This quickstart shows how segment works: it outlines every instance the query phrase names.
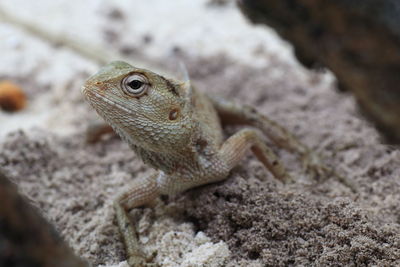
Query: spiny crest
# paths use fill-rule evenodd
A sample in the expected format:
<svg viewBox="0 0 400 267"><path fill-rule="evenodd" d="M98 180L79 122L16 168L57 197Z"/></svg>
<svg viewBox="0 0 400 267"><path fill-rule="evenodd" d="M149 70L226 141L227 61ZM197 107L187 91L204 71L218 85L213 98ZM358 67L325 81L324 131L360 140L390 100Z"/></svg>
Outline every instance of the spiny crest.
<svg viewBox="0 0 400 267"><path fill-rule="evenodd" d="M179 63L179 67L180 73L182 76L182 81L180 84L180 86L183 92L185 92L185 102L187 103L186 108L187 108L186 111L192 111L193 105L193 90L190 79L187 69L185 65L181 60Z"/></svg>

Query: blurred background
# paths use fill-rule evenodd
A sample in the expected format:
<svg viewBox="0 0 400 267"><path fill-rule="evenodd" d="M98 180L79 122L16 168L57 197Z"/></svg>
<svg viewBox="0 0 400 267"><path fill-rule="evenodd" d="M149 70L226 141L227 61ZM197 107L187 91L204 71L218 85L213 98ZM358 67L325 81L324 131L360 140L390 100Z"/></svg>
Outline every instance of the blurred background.
<svg viewBox="0 0 400 267"><path fill-rule="evenodd" d="M224 54L235 61L257 66L264 66L270 63L268 54L288 62L294 62L289 45L278 38L274 31L264 26L252 26L244 17L233 1L185 0L171 1L151 0L144 3L137 1L100 1L96 0L80 1L61 0L57 1L41 0L37 1L5 0L0 2L0 48L1 52L0 81L10 81L22 90L27 97L26 105L15 112L0 111L0 136L17 129L28 129L34 126L45 128L58 133L67 134L79 129L77 118L84 113L74 102L79 101L80 87L85 79L96 71L99 66L111 60L122 59L144 68L154 62L158 65L177 65L177 55L185 55L189 57L203 57ZM8 88L9 82L2 86ZM71 45L79 50L71 49Z"/></svg>

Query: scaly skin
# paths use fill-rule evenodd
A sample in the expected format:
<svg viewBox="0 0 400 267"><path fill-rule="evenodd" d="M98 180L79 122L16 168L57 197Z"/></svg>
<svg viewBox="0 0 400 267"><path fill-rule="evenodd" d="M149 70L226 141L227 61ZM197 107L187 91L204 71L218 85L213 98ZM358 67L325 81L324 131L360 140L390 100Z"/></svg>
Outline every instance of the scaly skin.
<svg viewBox="0 0 400 267"><path fill-rule="evenodd" d="M117 61L107 65L87 80L82 90L87 100L97 112L130 146L144 162L157 170L153 175L136 179L130 189L117 198L114 205L119 226L125 245L130 266L148 266L151 259L146 258L139 249L136 233L127 215L128 210L150 202L159 196L176 194L197 186L223 180L228 176L229 172L241 159L250 148L257 157L272 173L274 177L284 182L292 181L280 161L262 140L259 132L251 128L245 128L227 139L223 140L221 123L228 124L242 124L258 128L279 146L299 154L307 166L317 174L324 174L328 169L318 163L317 159L310 151L283 128L250 107L236 105L222 99L208 97L199 92L187 82L181 82L163 77L150 71L134 67L124 62Z"/></svg>

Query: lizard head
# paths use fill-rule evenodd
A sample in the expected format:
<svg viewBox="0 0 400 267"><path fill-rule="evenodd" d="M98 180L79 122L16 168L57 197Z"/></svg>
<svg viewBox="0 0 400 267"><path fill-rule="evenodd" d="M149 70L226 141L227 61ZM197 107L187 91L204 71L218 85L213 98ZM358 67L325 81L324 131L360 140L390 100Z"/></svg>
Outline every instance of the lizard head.
<svg viewBox="0 0 400 267"><path fill-rule="evenodd" d="M138 146L151 151L160 152L168 152L181 149L187 146L192 140L195 126L192 119L191 89L189 83L184 83L169 79L147 70L134 67L124 62L116 61L104 66L101 70L86 81L82 89L83 94L90 104L105 121L110 124L119 135L131 145Z"/></svg>

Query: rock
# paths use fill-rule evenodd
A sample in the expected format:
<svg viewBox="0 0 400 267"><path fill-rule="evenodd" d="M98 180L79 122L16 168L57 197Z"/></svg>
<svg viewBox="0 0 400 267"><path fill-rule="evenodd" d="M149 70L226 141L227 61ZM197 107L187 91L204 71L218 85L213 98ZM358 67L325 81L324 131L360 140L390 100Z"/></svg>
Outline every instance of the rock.
<svg viewBox="0 0 400 267"><path fill-rule="evenodd" d="M88 266L84 261L75 256L67 245L63 241L55 230L25 199L18 194L16 186L10 182L6 176L0 170L0 262L0 266L37 266L50 267L54 266L71 267L81 267Z"/></svg>
<svg viewBox="0 0 400 267"><path fill-rule="evenodd" d="M242 10L252 22L267 24L275 28L278 33L293 44L297 58L308 68L320 64L330 69L336 76L341 87L352 92L366 115L373 121L389 142L400 144L400 2L393 0L300 0L296 1L288 0L242 0L238 2Z"/></svg>

